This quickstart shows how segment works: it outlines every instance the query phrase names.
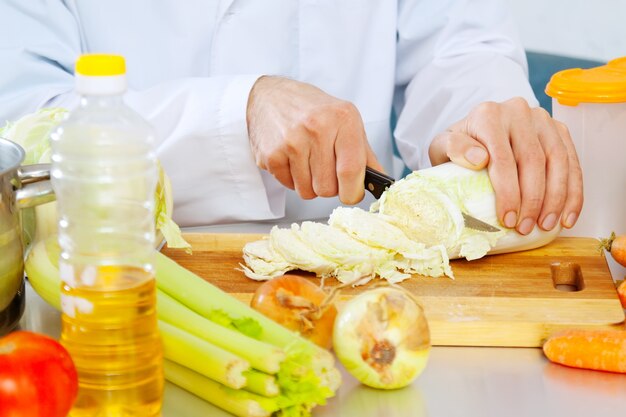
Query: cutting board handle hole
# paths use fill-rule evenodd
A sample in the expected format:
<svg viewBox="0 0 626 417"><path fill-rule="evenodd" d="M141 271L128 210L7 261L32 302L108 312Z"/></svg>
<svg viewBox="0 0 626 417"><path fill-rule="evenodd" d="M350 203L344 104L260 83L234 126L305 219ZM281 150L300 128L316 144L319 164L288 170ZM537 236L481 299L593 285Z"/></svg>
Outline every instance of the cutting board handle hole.
<svg viewBox="0 0 626 417"><path fill-rule="evenodd" d="M584 282L581 270L580 265L576 263L566 262L555 262L550 265L551 271L551 275L553 282L554 288L560 291L569 292L576 292L584 289Z"/></svg>

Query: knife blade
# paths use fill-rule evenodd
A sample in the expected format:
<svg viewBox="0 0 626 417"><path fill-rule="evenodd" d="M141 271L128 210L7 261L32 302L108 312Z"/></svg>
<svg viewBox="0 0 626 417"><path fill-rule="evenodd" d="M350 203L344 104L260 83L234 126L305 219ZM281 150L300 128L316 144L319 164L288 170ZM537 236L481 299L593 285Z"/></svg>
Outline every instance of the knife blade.
<svg viewBox="0 0 626 417"><path fill-rule="evenodd" d="M395 182L394 178L387 175L372 168L366 167L364 186L376 199L379 199L385 190ZM500 229L492 225L470 215L466 213L462 212L465 227L475 230L485 232L499 232Z"/></svg>

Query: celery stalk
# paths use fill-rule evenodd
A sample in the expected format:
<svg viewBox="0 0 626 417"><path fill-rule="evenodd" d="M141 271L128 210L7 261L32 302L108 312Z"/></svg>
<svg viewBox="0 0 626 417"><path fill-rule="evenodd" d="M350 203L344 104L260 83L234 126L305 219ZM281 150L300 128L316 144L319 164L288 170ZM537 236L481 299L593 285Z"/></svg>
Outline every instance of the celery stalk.
<svg viewBox="0 0 626 417"><path fill-rule="evenodd" d="M163 341L165 357L181 364L183 369L209 374L211 379L199 376L204 381L220 381L212 383L220 388L220 395L225 395L226 383L237 388L249 384L247 390L229 390L228 399L202 397L220 406L236 397L243 402L253 399L272 400L261 408L259 401L250 406L259 416L275 412L280 416L306 416L314 406L324 404L327 398L331 397L340 384L341 378L331 354L267 318L164 256L157 254L157 282L160 300L168 297L201 315L206 315L209 320L231 318L233 323L213 322L228 332L247 332L256 327L258 331L254 336L283 351L286 356L280 363L278 372L272 375L280 392L276 397L268 398L254 394L249 391L265 392L268 396L274 394L267 378L253 371L244 354L238 356L228 348L223 349L191 333L204 331L202 329L184 330L174 327L181 322L174 317L179 314L185 317L190 315L158 303L157 310L166 309L159 321ZM26 269L34 289L52 306L60 309L60 282L58 266L58 246L55 235L35 243L26 261ZM183 381L176 384L195 393L204 388L191 386ZM242 405L237 415L243 415L246 405ZM229 363L234 363L235 371L227 369ZM257 340L246 336L246 343ZM166 373L166 378L170 380L176 377ZM264 407L271 411L258 414ZM218 332L225 337L233 333ZM231 324L237 329L232 331Z"/></svg>
<svg viewBox="0 0 626 417"><path fill-rule="evenodd" d="M207 401L239 417L264 417L269 416L279 409L273 400L242 390L234 390L204 376L190 369L168 360L164 360L164 370L166 379L171 382Z"/></svg>
<svg viewBox="0 0 626 417"><path fill-rule="evenodd" d="M253 339L240 333L217 324L194 312L162 291L157 291L158 303L157 311L160 319L188 332L249 361L252 367L267 373L274 374L278 372L281 362L286 358L284 351L270 344Z"/></svg>
<svg viewBox="0 0 626 417"><path fill-rule="evenodd" d="M238 300L214 286L161 253L157 253L156 262L157 287L192 310L205 317L209 316L214 310L220 310L234 317L240 318L249 317L257 321L263 329L260 340L282 347L297 345L297 349L315 355L321 362L333 366L334 360L330 353L242 303Z"/></svg>
<svg viewBox="0 0 626 417"><path fill-rule="evenodd" d="M312 406L324 404L326 399L334 394L341 381L340 372L334 367L334 358L330 353L282 326L224 292L162 254L158 253L156 258L157 286L161 290L202 316L209 317L217 310L235 318L256 320L262 329L261 339L284 349L288 356L281 364L281 368L275 376L281 392L281 401L280 414L293 416L308 415Z"/></svg>
<svg viewBox="0 0 626 417"><path fill-rule="evenodd" d="M162 338L164 357L168 359L191 369L231 388L238 389L243 387L247 382L243 372L250 369L250 364L245 360L202 339L161 320L159 326Z"/></svg>
<svg viewBox="0 0 626 417"><path fill-rule="evenodd" d="M247 381L245 387L246 390L266 397L274 397L280 394L280 389L274 376L252 369L243 373Z"/></svg>

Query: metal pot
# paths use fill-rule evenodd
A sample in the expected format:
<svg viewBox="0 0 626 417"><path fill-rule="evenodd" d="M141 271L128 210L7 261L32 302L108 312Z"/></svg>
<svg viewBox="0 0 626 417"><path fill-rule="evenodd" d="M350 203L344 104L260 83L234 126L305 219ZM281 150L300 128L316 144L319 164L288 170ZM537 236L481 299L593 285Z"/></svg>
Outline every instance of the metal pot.
<svg viewBox="0 0 626 417"><path fill-rule="evenodd" d="M20 220L20 209L34 206L54 200L54 195L50 181L50 164L44 164L21 166L25 156L24 150L18 145L8 140L0 138L0 336L8 332L16 326L23 312L25 300L24 285L24 249Z"/></svg>

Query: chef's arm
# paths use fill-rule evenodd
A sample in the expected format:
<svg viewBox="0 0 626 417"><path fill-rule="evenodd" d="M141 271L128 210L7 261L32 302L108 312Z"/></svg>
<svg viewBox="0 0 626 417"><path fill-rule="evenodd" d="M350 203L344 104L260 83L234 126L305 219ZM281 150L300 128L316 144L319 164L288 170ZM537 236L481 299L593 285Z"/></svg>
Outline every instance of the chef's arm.
<svg viewBox="0 0 626 417"><path fill-rule="evenodd" d="M185 225L213 224L274 219L284 216L285 189L268 173L258 168L253 156L247 132L246 115L248 96L259 75L239 75L233 76L190 78L165 82L141 92L129 91L126 97L126 102L150 121L157 131L159 139L158 156L172 182L175 201L174 220Z"/></svg>
<svg viewBox="0 0 626 417"><path fill-rule="evenodd" d="M398 17L397 66L397 79L395 105L398 122L394 133L399 150L405 163L412 169L424 168L431 165L428 150L430 143L435 136L466 116L477 104L487 101L501 102L514 97L523 97L534 107L537 103L527 79L526 57L518 39L513 21L504 2L497 0L441 0L437 2L411 1L401 1Z"/></svg>
<svg viewBox="0 0 626 417"><path fill-rule="evenodd" d="M61 101L76 102L69 94L73 87L72 69L81 49L81 40L75 18L61 1L41 1L3 0L0 4L0 16L2 20L0 27L0 125L7 120L12 120L50 104L55 97Z"/></svg>
<svg viewBox="0 0 626 417"><path fill-rule="evenodd" d="M396 102L399 119L395 133L399 150L409 166L415 168L452 161L469 168L478 169L487 166L496 197L496 210L501 224L528 235L536 225L549 231L560 223L566 227L574 226L582 207L582 173L571 136L565 125L552 119L546 111L538 107L527 79L524 52L514 30L515 26L504 2L497 0L448 0L447 5L443 2L430 2L430 9L442 7L438 10L420 10L427 3L401 3L398 30L398 92ZM418 21L427 15L428 21Z"/></svg>
<svg viewBox="0 0 626 417"><path fill-rule="evenodd" d="M172 181L176 206L173 218L183 225L209 224L279 218L284 215L285 190L271 176L256 166L249 144L246 123L246 106L249 92L259 75L245 75L181 79L161 84L144 91L128 91L125 101L151 122L157 130L158 157ZM72 12L60 1L4 0L0 6L3 22L0 29L0 125L43 107L56 106L71 108L78 102L73 92L73 68L76 59L85 48L81 41L80 30Z"/></svg>

